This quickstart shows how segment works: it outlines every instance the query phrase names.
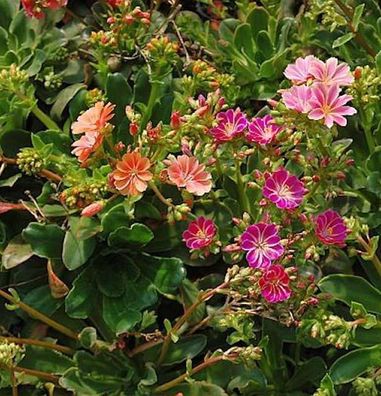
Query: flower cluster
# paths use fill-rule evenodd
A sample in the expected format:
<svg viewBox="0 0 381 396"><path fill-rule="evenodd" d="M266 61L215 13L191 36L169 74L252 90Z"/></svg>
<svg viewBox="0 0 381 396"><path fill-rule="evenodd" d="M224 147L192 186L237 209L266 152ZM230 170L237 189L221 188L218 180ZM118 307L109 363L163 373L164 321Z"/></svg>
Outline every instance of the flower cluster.
<svg viewBox="0 0 381 396"><path fill-rule="evenodd" d="M68 0L21 0L22 5L25 11L28 16L33 17L40 19L44 18L45 14L44 11L47 9L56 10L63 7L67 5Z"/></svg>
<svg viewBox="0 0 381 396"><path fill-rule="evenodd" d="M356 110L352 107L345 105L352 100L352 96L341 93L341 87L345 86L349 86L353 83L354 78L350 71L349 66L343 63L339 63L336 58L329 58L325 63L312 55L310 55L305 58L298 58L294 64L287 66L284 74L294 85L289 89L282 92L282 97L286 107L299 113L307 114L308 118L312 120L323 120L324 125L331 128L335 123L344 127L347 123L345 116L356 114Z"/></svg>

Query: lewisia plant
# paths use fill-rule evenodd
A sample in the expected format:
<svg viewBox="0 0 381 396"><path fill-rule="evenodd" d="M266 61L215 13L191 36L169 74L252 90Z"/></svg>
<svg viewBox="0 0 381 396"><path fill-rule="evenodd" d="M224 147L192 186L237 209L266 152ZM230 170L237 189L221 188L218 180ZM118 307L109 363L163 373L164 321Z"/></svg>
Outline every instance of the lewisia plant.
<svg viewBox="0 0 381 396"><path fill-rule="evenodd" d="M38 377L38 392L90 395L310 395L323 379L316 396L334 396L334 386L349 383L358 374L372 380L380 375L380 346L371 346L379 328L380 292L359 276L356 283L345 275L326 275L332 272L350 273L356 256L361 256L361 271L371 276L381 275L381 263L377 256L378 235L361 222L378 206L380 149L372 139L373 118L379 122L377 108L370 107L376 96L369 69L352 71L350 65L319 50L303 46L307 36L319 40L319 32L297 35L298 18L276 18L257 2L233 1L238 20L231 20L226 1L207 1L208 7L192 6L203 18L186 9L191 2L111 0L90 1L22 0L18 16L9 24L6 17L15 9L7 1L6 13L0 14L0 39L7 37L6 45L0 45L0 63L6 65L0 73L0 139L2 143L0 175L7 174L0 184L6 198L0 200L0 227L3 268L0 293L16 316L4 315L0 340L0 378L16 396L25 383L22 394L31 394ZM361 34L378 30L356 21L364 10L350 2L312 2L305 6L326 22L325 9L344 9L345 17L334 19L357 42L366 42ZM363 174L350 168L354 165L347 130L365 119L370 155ZM56 47L40 49L33 39L62 17L43 42L57 38ZM260 2L276 13L288 15L298 2ZM35 52L22 59L27 43L15 50L23 36ZM333 350L361 346L344 357ZM349 354L360 353L353 366L346 361ZM343 47L348 39L337 52L348 57L352 47ZM321 345L329 357L325 362L316 351ZM35 320L25 326L23 310ZM286 64L295 53L307 55ZM207 14L213 17L213 25L203 23ZM23 34L20 20L31 23ZM375 214L371 224L379 228L379 216ZM328 362L338 358L324 378ZM368 359L376 368L363 367ZM12 190L17 181L22 191ZM44 112L54 102L50 115Z"/></svg>

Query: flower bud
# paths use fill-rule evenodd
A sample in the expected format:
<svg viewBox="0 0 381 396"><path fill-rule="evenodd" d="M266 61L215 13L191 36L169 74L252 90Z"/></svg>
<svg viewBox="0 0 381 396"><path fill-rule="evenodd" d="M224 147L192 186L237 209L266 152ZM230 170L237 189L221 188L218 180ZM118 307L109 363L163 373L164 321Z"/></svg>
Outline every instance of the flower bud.
<svg viewBox="0 0 381 396"><path fill-rule="evenodd" d="M91 217L103 210L104 206L104 202L100 201L96 202L95 202L85 207L81 212L81 216L87 217Z"/></svg>

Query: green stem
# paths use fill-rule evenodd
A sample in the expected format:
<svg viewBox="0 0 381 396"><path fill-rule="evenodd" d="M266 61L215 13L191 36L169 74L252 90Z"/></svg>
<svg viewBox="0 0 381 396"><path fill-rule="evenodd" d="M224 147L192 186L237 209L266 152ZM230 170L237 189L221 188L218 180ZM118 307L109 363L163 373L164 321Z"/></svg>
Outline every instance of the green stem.
<svg viewBox="0 0 381 396"><path fill-rule="evenodd" d="M380 277L381 277L381 261L378 257L376 253L375 252L372 256L371 260L376 270ZM372 254L371 247L370 248L369 243L366 242L362 236L358 236L358 238L357 239L360 244L365 250L368 254Z"/></svg>
<svg viewBox="0 0 381 396"><path fill-rule="evenodd" d="M237 187L240 205L242 210L245 212L250 213L250 208L248 200L246 195L246 191L242 176L240 169L240 162L237 158L236 161L236 177Z"/></svg>
<svg viewBox="0 0 381 396"><path fill-rule="evenodd" d="M49 129L61 131L60 127L45 113L36 105L31 110L34 115Z"/></svg>
<svg viewBox="0 0 381 396"><path fill-rule="evenodd" d="M75 340L78 340L78 334L73 331L65 326L51 319L28 305L17 299L13 296L9 294L2 290L0 290L0 296L4 298L22 310L32 317L40 321L53 328L57 331Z"/></svg>
<svg viewBox="0 0 381 396"><path fill-rule="evenodd" d="M371 155L374 151L376 146L375 143L372 133L371 128L371 124L368 122L366 114L362 108L359 108L359 112L361 123L363 127L367 144L368 146L369 152Z"/></svg>
<svg viewBox="0 0 381 396"><path fill-rule="evenodd" d="M160 88L160 83L156 82L152 82L151 90L149 98L146 109L145 110L144 115L141 121L140 126L140 131L143 131L151 118L153 109L159 94Z"/></svg>

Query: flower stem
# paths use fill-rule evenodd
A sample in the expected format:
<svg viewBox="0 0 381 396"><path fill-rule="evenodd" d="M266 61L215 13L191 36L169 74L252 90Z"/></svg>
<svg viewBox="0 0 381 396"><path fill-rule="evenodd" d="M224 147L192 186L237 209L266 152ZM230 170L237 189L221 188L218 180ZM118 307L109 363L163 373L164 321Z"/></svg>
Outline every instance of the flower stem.
<svg viewBox="0 0 381 396"><path fill-rule="evenodd" d="M44 348L58 351L69 355L73 355L74 354L74 350L68 347L63 346L52 343L34 339L23 338L13 337L4 337L0 336L0 341L7 341L11 343L26 345L32 345Z"/></svg>
<svg viewBox="0 0 381 396"><path fill-rule="evenodd" d="M152 112L160 91L160 83L156 82L152 82L152 84L149 98L146 109L145 110L144 115L141 121L140 126L140 131L143 131L147 125L152 115Z"/></svg>
<svg viewBox="0 0 381 396"><path fill-rule="evenodd" d="M201 293L195 302L185 310L184 314L178 319L176 323L166 336L163 343L157 364L159 367L164 360L167 353L169 346L171 342L171 334L175 334L186 322L191 315L198 307L202 303L209 299L220 290L225 288L228 284L228 282L224 282L215 288Z"/></svg>
<svg viewBox="0 0 381 396"><path fill-rule="evenodd" d="M155 394L160 393L161 393L170 389L183 382L189 375L189 373L184 373L178 377L168 382L157 387L154 391ZM219 355L208 359L206 360L202 363L192 369L191 374L195 374L200 371L225 359L227 358L223 355Z"/></svg>
<svg viewBox="0 0 381 396"><path fill-rule="evenodd" d="M59 332L73 339L78 340L78 334L61 324L53 320L26 304L20 301L13 296L9 294L2 290L0 290L0 296L4 298L25 312L32 317L40 321L53 328Z"/></svg>
<svg viewBox="0 0 381 396"><path fill-rule="evenodd" d="M374 151L376 146L375 143L372 133L371 128L371 124L372 123L368 122L367 116L363 109L360 106L359 111L359 113L362 126L364 131L367 144L369 151L371 155Z"/></svg>
<svg viewBox="0 0 381 396"><path fill-rule="evenodd" d="M380 277L381 277L381 261L378 257L376 253L372 255L371 256L371 260L376 270ZM371 253L371 248L367 242L366 242L362 236L358 236L357 240L367 253Z"/></svg>
<svg viewBox="0 0 381 396"><path fill-rule="evenodd" d="M174 207L173 203L169 200L164 197L161 193L159 189L157 187L153 182L150 182L149 185L150 187L153 191L159 200L167 206L170 207Z"/></svg>
<svg viewBox="0 0 381 396"><path fill-rule="evenodd" d="M49 129L61 131L60 127L45 113L36 105L32 108L32 113Z"/></svg>
<svg viewBox="0 0 381 396"><path fill-rule="evenodd" d="M55 383L58 383L58 377L52 374L48 373L38 370L30 369L22 367L15 366L11 369L15 372L19 372L28 375L43 379L44 380Z"/></svg>
<svg viewBox="0 0 381 396"><path fill-rule="evenodd" d="M246 195L246 191L240 169L240 162L237 158L236 161L236 178L239 201L241 208L244 212L250 213L250 208L248 200Z"/></svg>

